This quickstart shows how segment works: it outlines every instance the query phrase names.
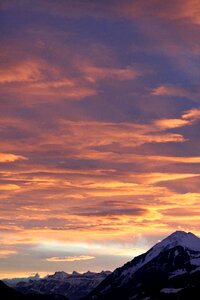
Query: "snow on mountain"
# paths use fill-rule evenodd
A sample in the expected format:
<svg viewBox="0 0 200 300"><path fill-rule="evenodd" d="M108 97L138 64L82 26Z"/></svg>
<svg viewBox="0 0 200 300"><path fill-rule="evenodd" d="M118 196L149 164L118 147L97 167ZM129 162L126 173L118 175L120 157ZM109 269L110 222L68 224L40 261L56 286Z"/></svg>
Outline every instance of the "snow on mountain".
<svg viewBox="0 0 200 300"><path fill-rule="evenodd" d="M161 293L172 294L180 292L182 289L183 288L176 288L178 289L174 288L165 288L160 291Z"/></svg>
<svg viewBox="0 0 200 300"><path fill-rule="evenodd" d="M188 249L196 251L200 251L200 238L199 238L193 234L194 233L188 232L189 233L182 231L176 231L156 245L151 249L157 252L165 250L172 248L176 246L181 246Z"/></svg>

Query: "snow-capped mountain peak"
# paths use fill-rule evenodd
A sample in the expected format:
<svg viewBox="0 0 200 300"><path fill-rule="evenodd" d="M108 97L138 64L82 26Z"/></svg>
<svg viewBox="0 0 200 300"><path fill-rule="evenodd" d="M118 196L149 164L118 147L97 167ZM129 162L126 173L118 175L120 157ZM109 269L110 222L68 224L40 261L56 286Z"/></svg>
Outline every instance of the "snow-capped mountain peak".
<svg viewBox="0 0 200 300"><path fill-rule="evenodd" d="M197 236L190 232L178 231L176 231L160 242L158 243L148 251L145 257L145 259L140 266L140 267L144 265L156 257L162 252L173 248L178 246L182 246L185 249L187 249L195 251L200 251L200 240Z"/></svg>
<svg viewBox="0 0 200 300"><path fill-rule="evenodd" d="M139 269L154 259L160 254L165 251L173 248L178 246L182 246L185 249L187 249L195 251L200 251L200 238L189 232L188 233L183 231L176 231L151 248L150 250L146 252L146 254L140 256L140 260L139 258L135 264L135 262L128 267L123 270L122 275L124 276L123 283L127 281L132 275L134 273Z"/></svg>
<svg viewBox="0 0 200 300"><path fill-rule="evenodd" d="M45 278L48 280L53 280L51 279L56 280L63 280L67 279L70 275L66 273L63 271L59 271L55 272L55 274L49 275L48 274Z"/></svg>
<svg viewBox="0 0 200 300"><path fill-rule="evenodd" d="M183 231L177 231L173 233L159 243L155 245L152 249L160 249L161 251L173 248L173 247L180 246L184 247L184 248L196 251L200 251L200 238L199 238L195 235L193 233L189 232L188 233Z"/></svg>
<svg viewBox="0 0 200 300"><path fill-rule="evenodd" d="M191 293L200 295L199 281L200 277L200 238L189 232L180 231L176 231L158 243L145 253L136 257L131 261L127 263L122 267L118 268L99 285L86 299L89 300L93 299L102 300L112 299L119 300L128 300L132 299L137 300L147 299L151 300L160 299L172 299L170 297L174 294L178 294L178 298L172 298L175 299L200 299L188 296ZM186 296L186 298L179 297L181 295ZM169 293L169 298L166 297Z"/></svg>

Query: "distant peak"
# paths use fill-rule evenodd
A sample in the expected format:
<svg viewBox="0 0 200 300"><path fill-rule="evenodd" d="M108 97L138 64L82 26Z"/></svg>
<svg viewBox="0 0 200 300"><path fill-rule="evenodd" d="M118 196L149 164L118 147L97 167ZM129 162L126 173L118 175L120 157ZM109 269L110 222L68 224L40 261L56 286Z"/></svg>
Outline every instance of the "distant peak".
<svg viewBox="0 0 200 300"><path fill-rule="evenodd" d="M72 275L79 275L81 274L75 271L73 271Z"/></svg>
<svg viewBox="0 0 200 300"><path fill-rule="evenodd" d="M58 271L54 273L55 274L49 275L46 277L48 278L53 278L60 279L65 278L69 276L66 272L62 271Z"/></svg>
<svg viewBox="0 0 200 300"><path fill-rule="evenodd" d="M185 237L189 234L193 234L192 233L183 231L176 231L174 232L167 237L168 238L172 237L176 237L180 238Z"/></svg>
<svg viewBox="0 0 200 300"><path fill-rule="evenodd" d="M106 270L107 271L102 270L100 274L110 274L111 272L112 271Z"/></svg>
<svg viewBox="0 0 200 300"><path fill-rule="evenodd" d="M180 231L176 231L164 239L159 243L154 246L153 248L159 248L163 250L172 248L176 246L181 246L188 249L200 251L200 238L190 232Z"/></svg>
<svg viewBox="0 0 200 300"><path fill-rule="evenodd" d="M175 240L180 241L184 239L189 239L187 238L192 239L190 238L194 239L199 240L199 238L197 236L190 232L180 231L176 231L174 232L162 241L169 240L169 241L171 240Z"/></svg>
<svg viewBox="0 0 200 300"><path fill-rule="evenodd" d="M87 271L87 272L82 275L92 275L97 274L95 272Z"/></svg>
<svg viewBox="0 0 200 300"><path fill-rule="evenodd" d="M38 279L40 278L40 275L37 273L31 278Z"/></svg>
<svg viewBox="0 0 200 300"><path fill-rule="evenodd" d="M178 235L187 235L188 233L184 231L178 230L174 232L169 236Z"/></svg>

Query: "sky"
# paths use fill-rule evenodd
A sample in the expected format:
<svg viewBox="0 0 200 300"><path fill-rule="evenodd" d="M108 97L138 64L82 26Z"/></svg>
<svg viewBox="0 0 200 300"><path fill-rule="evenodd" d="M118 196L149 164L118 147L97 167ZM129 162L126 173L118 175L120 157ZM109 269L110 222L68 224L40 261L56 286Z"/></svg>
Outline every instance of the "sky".
<svg viewBox="0 0 200 300"><path fill-rule="evenodd" d="M39 272L42 276L56 271L77 272L112 270L144 252L161 239L176 230L185 230L200 235L200 37L200 0L100 0L0 0L0 204L0 278L26 276Z"/></svg>

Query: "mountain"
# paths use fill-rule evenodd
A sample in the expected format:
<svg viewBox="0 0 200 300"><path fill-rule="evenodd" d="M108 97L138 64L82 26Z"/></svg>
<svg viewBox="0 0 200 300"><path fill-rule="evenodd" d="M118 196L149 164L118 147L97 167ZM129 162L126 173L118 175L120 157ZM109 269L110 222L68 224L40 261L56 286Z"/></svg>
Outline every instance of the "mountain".
<svg viewBox="0 0 200 300"><path fill-rule="evenodd" d="M71 275L64 272L56 272L55 274L46 276L45 278L36 280L30 279L28 282L23 280L23 281L13 285L16 290L25 294L29 293L48 294L57 294L65 296L71 300L76 300L81 298L85 296L89 293L105 279L110 273L109 271L103 271L100 273L87 272L83 274L78 273L74 271ZM11 281L8 283L11 284Z"/></svg>
<svg viewBox="0 0 200 300"><path fill-rule="evenodd" d="M17 278L7 279L3 279L3 282L7 285L13 287L18 283L21 282L29 282L31 280L39 280L40 278L39 274L37 273L33 276L22 278Z"/></svg>
<svg viewBox="0 0 200 300"><path fill-rule="evenodd" d="M200 300L200 239L192 233L188 233L181 231L177 231L156 245L145 253L135 258L121 267L117 269L111 274L84 299L87 300L162 300L168 299L185 300Z"/></svg>
<svg viewBox="0 0 200 300"><path fill-rule="evenodd" d="M18 292L12 288L7 286L4 282L0 281L0 299L3 300L67 300L67 298L63 296L57 295L45 295L31 294L23 295L22 293Z"/></svg>
<svg viewBox="0 0 200 300"><path fill-rule="evenodd" d="M20 300L24 300L27 298L23 295L22 295L18 292L17 292L13 289L9 287L4 283L1 280L0 283L0 298L3 300L11 299Z"/></svg>

